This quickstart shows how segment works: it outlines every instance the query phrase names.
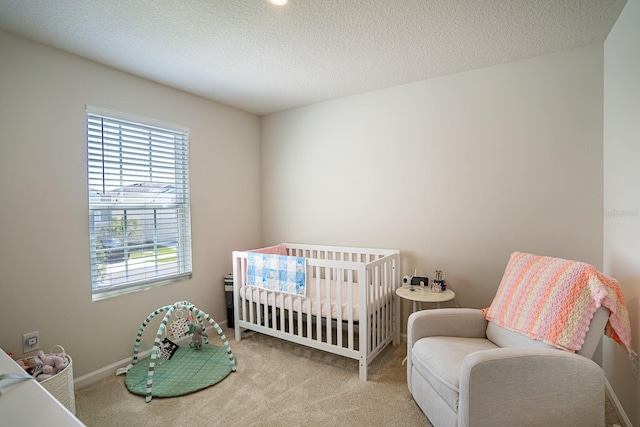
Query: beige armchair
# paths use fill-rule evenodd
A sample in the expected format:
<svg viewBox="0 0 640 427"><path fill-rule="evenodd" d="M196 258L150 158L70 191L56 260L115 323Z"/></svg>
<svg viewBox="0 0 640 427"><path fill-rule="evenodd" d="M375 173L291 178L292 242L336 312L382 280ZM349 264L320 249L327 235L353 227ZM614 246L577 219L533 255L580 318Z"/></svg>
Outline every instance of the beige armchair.
<svg viewBox="0 0 640 427"><path fill-rule="evenodd" d="M555 259L543 267L548 271L521 272L524 265L535 269L540 260L529 254L513 253L491 308L485 310L452 308L414 312L409 316L407 335L407 380L409 389L415 401L435 427L558 426L604 426L604 374L602 369L591 360L610 318L608 306L615 311L615 325L625 346L629 345L624 299L616 287L617 283L584 264ZM539 302L540 294L550 302L544 308L544 316L553 316L565 310L564 297L559 297L560 290L573 285L561 282L549 283L548 277L567 277L548 274L550 268L578 268L573 274L581 284L582 299L574 298L580 304L570 305L572 316L577 314L581 319L580 340L585 329L584 342L576 352L558 348L557 342L532 338L530 333L516 332L491 316L489 310L496 307L516 320L519 312L525 312L520 320L538 324L538 317L526 311ZM587 296L598 288L597 299L594 303ZM545 279L545 283L524 283L529 277L539 281ZM599 288L592 285L599 279L606 283ZM558 321L555 317L552 326L556 327ZM543 291L536 294L536 285ZM508 287L519 286L515 292ZM549 258L537 257L546 262ZM584 304L586 312L580 312Z"/></svg>
<svg viewBox="0 0 640 427"><path fill-rule="evenodd" d="M604 375L602 370L591 358L601 338L609 311L602 306L593 319L582 350L577 354L557 349L546 344L507 330L486 321L481 311L473 309L445 309L420 311L410 315L408 323L408 346L407 373L408 387L416 402L435 427L462 426L486 427L509 426L604 426Z"/></svg>

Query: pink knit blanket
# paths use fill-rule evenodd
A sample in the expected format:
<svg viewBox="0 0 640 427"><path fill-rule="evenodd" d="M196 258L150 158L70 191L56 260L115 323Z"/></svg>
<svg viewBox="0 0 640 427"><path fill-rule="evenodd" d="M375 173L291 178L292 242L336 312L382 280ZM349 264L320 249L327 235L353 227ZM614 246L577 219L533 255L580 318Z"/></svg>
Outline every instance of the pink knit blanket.
<svg viewBox="0 0 640 427"><path fill-rule="evenodd" d="M581 349L591 320L596 310L602 305L610 310L609 319L604 331L606 335L622 345L631 357L631 339L629 318L623 293L617 281L602 274L589 264L563 259L533 255L515 251L511 256L502 279L491 306L483 310L486 319L500 326L563 349L574 351Z"/></svg>

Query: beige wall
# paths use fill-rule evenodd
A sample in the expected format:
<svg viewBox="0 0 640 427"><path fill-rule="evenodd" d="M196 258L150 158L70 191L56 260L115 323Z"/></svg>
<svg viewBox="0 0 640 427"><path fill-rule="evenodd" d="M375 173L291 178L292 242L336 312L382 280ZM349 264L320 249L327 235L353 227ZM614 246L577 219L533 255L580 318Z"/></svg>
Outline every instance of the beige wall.
<svg viewBox="0 0 640 427"><path fill-rule="evenodd" d="M605 43L604 118L604 163L605 167L604 186L605 191L604 216L604 272L619 279L627 301L632 329L632 344L637 353L640 340L640 126L640 114L640 52L639 48L640 32L640 0L629 0ZM611 340L605 338L603 346L605 372L632 425L640 426L640 380L633 377L629 361L621 347Z"/></svg>
<svg viewBox="0 0 640 427"><path fill-rule="evenodd" d="M510 253L517 250L581 260L600 267L602 260L602 206L603 202L602 119L603 45L595 45L584 48L339 99L262 117L262 240L266 245L282 241L396 248L402 252L403 274L421 273L432 276L434 269L442 269L463 307L488 307L502 276ZM405 301L403 319L410 307Z"/></svg>
<svg viewBox="0 0 640 427"><path fill-rule="evenodd" d="M0 32L0 210L0 348L22 355L22 333L39 330L42 350L61 343L74 360L74 374L78 377L131 356L132 347L139 325L153 309L181 300L189 300L219 321L226 320L222 275L231 272L231 250L259 245L260 232L259 179L259 119L255 116L128 75L100 65ZM86 170L86 104L177 124L190 128L193 278L151 290L95 302L91 301L89 268L88 205Z"/></svg>

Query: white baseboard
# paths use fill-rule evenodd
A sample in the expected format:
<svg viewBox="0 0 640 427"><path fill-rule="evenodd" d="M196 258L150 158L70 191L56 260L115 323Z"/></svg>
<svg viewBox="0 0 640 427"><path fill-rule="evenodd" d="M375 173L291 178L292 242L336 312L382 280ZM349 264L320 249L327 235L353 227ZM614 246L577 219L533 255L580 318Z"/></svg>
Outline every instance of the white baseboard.
<svg viewBox="0 0 640 427"><path fill-rule="evenodd" d="M132 357L120 361L107 366L74 379L74 386L76 390L84 388L92 384L115 374L116 370L120 368L125 367L132 361ZM150 349L140 353L141 357L145 357L150 353Z"/></svg>
<svg viewBox="0 0 640 427"><path fill-rule="evenodd" d="M133 354L132 356L109 365L74 379L74 388L77 390L81 389L106 378L110 376L114 376L117 369L124 367L130 364L133 358ZM182 345L191 339L188 335L187 337L183 337L175 341L177 345ZM138 358L143 359L151 354L151 349L147 349L147 350L140 352ZM220 322L217 324L222 328L227 324L227 320ZM207 325L206 330L208 335L213 328L209 329L210 325Z"/></svg>
<svg viewBox="0 0 640 427"><path fill-rule="evenodd" d="M623 427L633 427L631 422L625 412L613 389L608 381L605 377L605 391L607 395L611 401L618 416L618 417L622 423Z"/></svg>

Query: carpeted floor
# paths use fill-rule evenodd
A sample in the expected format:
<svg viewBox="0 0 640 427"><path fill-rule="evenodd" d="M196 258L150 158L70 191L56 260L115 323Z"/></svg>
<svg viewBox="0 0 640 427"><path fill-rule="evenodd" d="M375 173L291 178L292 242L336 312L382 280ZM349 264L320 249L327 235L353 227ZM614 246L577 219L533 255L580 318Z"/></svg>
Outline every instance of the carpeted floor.
<svg viewBox="0 0 640 427"><path fill-rule="evenodd" d="M240 342L234 341L232 330L225 330L238 363L238 370L213 387L185 396L173 398L155 398L149 403L145 403L144 397L131 394L124 384L124 376L113 376L80 390L76 390L76 416L89 427L128 426L295 426L371 426L375 425L400 426L427 426L431 425L414 402L406 386L406 367L400 364L406 353L406 344L387 348L369 368L369 382L360 382L358 375L357 361L311 349L251 332L247 333ZM619 422L612 407L608 404L607 427Z"/></svg>

